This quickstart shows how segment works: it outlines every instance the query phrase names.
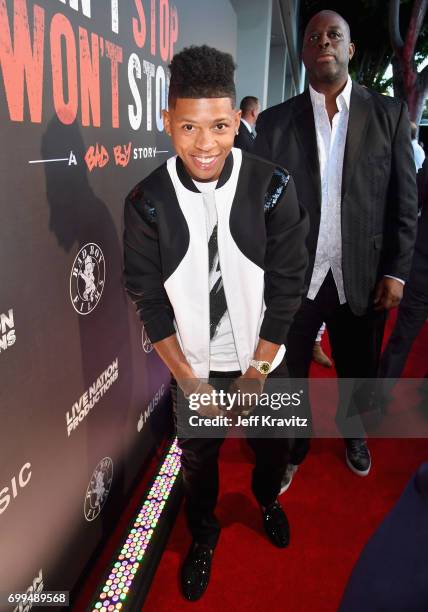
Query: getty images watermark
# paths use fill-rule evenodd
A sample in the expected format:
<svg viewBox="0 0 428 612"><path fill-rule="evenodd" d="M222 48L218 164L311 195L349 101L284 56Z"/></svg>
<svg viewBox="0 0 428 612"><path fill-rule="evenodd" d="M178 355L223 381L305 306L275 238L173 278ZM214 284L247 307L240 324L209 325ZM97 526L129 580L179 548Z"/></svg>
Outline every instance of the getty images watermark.
<svg viewBox="0 0 428 612"><path fill-rule="evenodd" d="M263 427L307 427L307 419L293 415L289 417L280 417L267 414L250 414L252 407L267 407L275 411L292 406L301 406L301 400L300 393L263 393L259 394L239 391L231 392L213 389L210 393L193 393L188 396L190 410L199 412L205 408L212 406L226 412L226 415L208 416L192 415L189 419L190 426L205 426L210 427L227 426L236 426L253 427L261 425ZM227 411L235 413L233 417L227 415ZM248 406L248 411L244 408Z"/></svg>
<svg viewBox="0 0 428 612"><path fill-rule="evenodd" d="M298 413L302 405L303 390L291 392L283 389L279 391L267 390L260 392L244 391L238 388L230 388L230 381L225 381L222 385L217 379L215 388L207 384L197 385L195 391L186 397L179 393L176 417L179 436L184 437L214 437L229 434L235 436L248 435L256 437L289 437L291 433L284 433L284 429L291 430L308 428L308 416Z"/></svg>
<svg viewBox="0 0 428 612"><path fill-rule="evenodd" d="M175 415L178 436L182 438L201 437L223 437L227 435L236 437L295 438L315 437L324 438L356 438L365 437L388 438L428 438L428 379L300 379L268 378L263 388L249 387L247 381L226 379L213 377L206 381L194 381L193 392L186 397L178 390Z"/></svg>
<svg viewBox="0 0 428 612"><path fill-rule="evenodd" d="M251 405L267 406L274 410L279 410L283 407L296 406L301 406L301 395L303 391L292 393L253 393L237 391L232 392L221 390L212 389L210 392L192 393L188 396L190 410L198 410L202 407L212 405L224 410L232 410L236 407L240 406Z"/></svg>

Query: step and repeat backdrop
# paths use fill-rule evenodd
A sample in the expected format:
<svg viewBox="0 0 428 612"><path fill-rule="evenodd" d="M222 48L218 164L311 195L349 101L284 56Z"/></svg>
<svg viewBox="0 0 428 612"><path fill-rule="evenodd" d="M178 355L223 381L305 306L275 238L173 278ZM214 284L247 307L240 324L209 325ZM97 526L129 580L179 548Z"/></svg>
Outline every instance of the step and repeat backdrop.
<svg viewBox="0 0 428 612"><path fill-rule="evenodd" d="M210 44L236 55L236 16L228 0L174 0L0 0L0 529L0 591L73 590L80 581L82 573L116 521L150 451L161 441L170 422L167 372L155 354L122 287L122 216L124 199L131 187L174 153L164 131L161 112L166 105L168 86L168 66L173 54L189 44ZM19 605L16 610L28 610L30 606Z"/></svg>

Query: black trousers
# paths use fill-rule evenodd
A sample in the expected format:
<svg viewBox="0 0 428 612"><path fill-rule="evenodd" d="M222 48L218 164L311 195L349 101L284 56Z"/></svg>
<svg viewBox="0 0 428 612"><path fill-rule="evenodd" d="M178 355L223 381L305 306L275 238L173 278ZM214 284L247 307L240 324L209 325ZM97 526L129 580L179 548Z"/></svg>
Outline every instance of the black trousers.
<svg viewBox="0 0 428 612"><path fill-rule="evenodd" d="M371 309L363 316L354 316L347 303L340 305L337 291L333 276L330 270L314 300L304 299L290 329L287 342L287 365L291 378L308 378L312 357L313 346L319 329L323 321L326 323L336 369L339 378L356 379L368 379L375 378L378 372L382 341L385 323L385 312ZM362 423L359 435L355 435L355 420L352 424L352 435L346 430L348 402L345 398L349 390L339 384L339 394L340 398L336 416L337 425L345 437L364 437L364 429ZM290 462L297 465L303 461L309 451L310 441L307 437L293 440L290 456ZM310 417L310 408L308 403L307 408Z"/></svg>
<svg viewBox="0 0 428 612"><path fill-rule="evenodd" d="M178 438L178 444L182 452L181 460L183 477L186 513L189 528L194 540L214 548L220 535L220 525L215 515L219 486L218 453L226 437L214 438ZM288 460L289 445L287 439L273 438L248 438L246 438L255 455L255 465L252 475L252 490L259 504L267 506L275 501L280 490L281 482ZM227 391L230 382L242 374L238 372L210 372L210 381L217 390ZM174 413L177 405L177 383L173 380L171 385ZM276 376L284 375L284 369L278 369Z"/></svg>
<svg viewBox="0 0 428 612"><path fill-rule="evenodd" d="M400 377L404 368L409 353L413 343L422 327L428 317L428 294L417 290L409 283L407 283L404 290L403 299L399 307L396 324L381 359L380 375L384 378L393 379ZM428 367L428 355L427 357L427 369Z"/></svg>

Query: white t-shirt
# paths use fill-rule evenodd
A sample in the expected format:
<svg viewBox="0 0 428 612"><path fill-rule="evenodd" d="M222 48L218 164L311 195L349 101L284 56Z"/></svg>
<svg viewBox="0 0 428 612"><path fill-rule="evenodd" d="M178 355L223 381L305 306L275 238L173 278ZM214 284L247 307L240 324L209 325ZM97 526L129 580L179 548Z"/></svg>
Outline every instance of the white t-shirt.
<svg viewBox="0 0 428 612"><path fill-rule="evenodd" d="M227 308L220 321L213 337L210 343L210 370L223 372L240 370L240 367L228 311ZM217 214L215 202L215 189L218 181L206 182L201 182L193 181L197 188L202 193L205 209L207 237L207 242L209 241L211 234L217 223ZM217 252L216 260L210 272L209 284L210 290L221 277L221 272L218 261L218 254Z"/></svg>

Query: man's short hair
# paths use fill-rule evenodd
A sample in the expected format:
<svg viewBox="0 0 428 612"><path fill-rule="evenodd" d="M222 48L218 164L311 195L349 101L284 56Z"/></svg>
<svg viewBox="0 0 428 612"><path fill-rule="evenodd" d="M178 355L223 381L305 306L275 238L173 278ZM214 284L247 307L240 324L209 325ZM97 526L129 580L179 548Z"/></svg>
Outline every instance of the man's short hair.
<svg viewBox="0 0 428 612"><path fill-rule="evenodd" d="M259 101L257 97L253 96L245 96L241 101L240 106L240 110L241 110L243 115L244 115L250 112L255 108L257 108Z"/></svg>
<svg viewBox="0 0 428 612"><path fill-rule="evenodd" d="M231 98L233 108L236 102L236 93L234 79L234 71L236 67L233 58L229 53L225 53L206 45L200 46L189 46L174 56L170 65L170 81L168 101L170 106L174 106L176 98L220 98L227 97Z"/></svg>
<svg viewBox="0 0 428 612"><path fill-rule="evenodd" d="M317 10L312 14L310 18L307 22L305 26L304 32L304 36L306 36L307 29L311 22L313 18L321 14L328 14L331 16L339 17L345 27L345 32L348 37L350 43L352 41L350 27L348 21L341 14L336 11L326 9L324 10Z"/></svg>
<svg viewBox="0 0 428 612"><path fill-rule="evenodd" d="M416 139L418 131L418 129L416 123L412 122L410 122L411 132L411 138L412 140Z"/></svg>

